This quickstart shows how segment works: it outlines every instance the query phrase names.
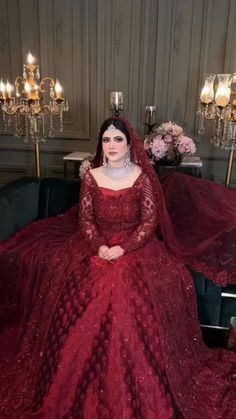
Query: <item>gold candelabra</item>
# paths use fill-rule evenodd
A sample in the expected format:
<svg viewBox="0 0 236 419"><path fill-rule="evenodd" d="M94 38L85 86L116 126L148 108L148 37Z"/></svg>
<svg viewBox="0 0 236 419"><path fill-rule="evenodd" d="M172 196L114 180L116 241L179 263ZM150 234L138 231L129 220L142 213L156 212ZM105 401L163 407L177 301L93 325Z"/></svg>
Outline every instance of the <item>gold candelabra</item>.
<svg viewBox="0 0 236 419"><path fill-rule="evenodd" d="M35 160L36 176L40 178L40 154L39 143L48 138L54 138L54 121L55 117L59 117L59 131L63 132L63 113L68 110L68 101L63 97L62 88L58 80L54 81L51 77L44 77L40 82L40 72L39 65L35 63L35 59L29 51L27 58L27 64L23 64L23 76L18 76L14 82L15 88L15 95L13 94L14 88L7 79L6 84L1 78L0 85L0 107L2 111L2 115L3 131L6 132L12 128L14 132L14 137L23 137L26 144L30 139L34 142ZM49 124L46 120L49 119Z"/></svg>
<svg viewBox="0 0 236 419"><path fill-rule="evenodd" d="M214 120L213 131L213 135L210 141L216 146L229 151L228 161L225 182L225 186L230 186L231 181L233 164L235 148L236 148L236 73L230 74L220 74L208 73L205 77L204 85L201 91L199 104L197 111L199 115L199 128L198 133L203 135L205 131L204 122L206 120Z"/></svg>

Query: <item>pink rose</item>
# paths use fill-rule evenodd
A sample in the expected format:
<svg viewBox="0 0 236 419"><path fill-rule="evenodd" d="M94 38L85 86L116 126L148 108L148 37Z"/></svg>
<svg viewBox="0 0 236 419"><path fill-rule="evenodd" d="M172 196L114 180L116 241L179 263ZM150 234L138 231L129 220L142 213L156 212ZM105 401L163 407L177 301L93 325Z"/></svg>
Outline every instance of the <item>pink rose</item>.
<svg viewBox="0 0 236 419"><path fill-rule="evenodd" d="M192 139L186 136L180 136L177 142L177 147L178 151L182 154L194 154L196 151L196 147Z"/></svg>
<svg viewBox="0 0 236 419"><path fill-rule="evenodd" d="M173 142L174 141L173 137L169 134L165 135L164 134L163 141L168 144Z"/></svg>
<svg viewBox="0 0 236 419"><path fill-rule="evenodd" d="M153 141L151 145L151 151L154 157L158 160L162 158L166 155L168 150L168 146L163 140L161 135L157 135L157 136L153 138Z"/></svg>

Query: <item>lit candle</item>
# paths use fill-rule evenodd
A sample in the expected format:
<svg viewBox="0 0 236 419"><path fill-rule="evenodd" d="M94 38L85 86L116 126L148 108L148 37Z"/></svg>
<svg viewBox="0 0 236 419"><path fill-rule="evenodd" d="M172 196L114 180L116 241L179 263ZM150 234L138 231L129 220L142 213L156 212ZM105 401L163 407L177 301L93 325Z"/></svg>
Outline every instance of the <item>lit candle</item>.
<svg viewBox="0 0 236 419"><path fill-rule="evenodd" d="M212 91L211 87L207 85L205 85L202 90L200 96L201 103L202 102L206 104L208 104L213 101L214 93Z"/></svg>
<svg viewBox="0 0 236 419"><path fill-rule="evenodd" d="M61 92L62 94L62 87L58 80L56 80L55 88L56 98L57 99L61 99L62 97Z"/></svg>
<svg viewBox="0 0 236 419"><path fill-rule="evenodd" d="M6 90L8 98L10 99L11 98L11 94L13 90L13 86L10 84L8 80L7 81L6 86Z"/></svg>
<svg viewBox="0 0 236 419"><path fill-rule="evenodd" d="M207 73L205 76L205 78L204 85L200 94L200 99L202 103L207 104L211 103L213 101L214 97L214 86L215 74L213 73Z"/></svg>
<svg viewBox="0 0 236 419"><path fill-rule="evenodd" d="M24 90L26 94L27 99L31 99L31 93L30 95L31 91L31 87L29 83L28 82L27 80L24 85Z"/></svg>
<svg viewBox="0 0 236 419"><path fill-rule="evenodd" d="M220 85L222 86L219 86L216 92L215 99L215 103L216 101L217 106L226 107L229 102L230 98L231 92L230 88L224 85Z"/></svg>
<svg viewBox="0 0 236 419"><path fill-rule="evenodd" d="M6 98L5 94L6 90L6 86L1 78L0 87L0 91L2 94L2 98L5 99Z"/></svg>
<svg viewBox="0 0 236 419"><path fill-rule="evenodd" d="M35 59L33 55L32 55L30 51L29 52L27 56L27 62L30 66L31 65L34 63Z"/></svg>

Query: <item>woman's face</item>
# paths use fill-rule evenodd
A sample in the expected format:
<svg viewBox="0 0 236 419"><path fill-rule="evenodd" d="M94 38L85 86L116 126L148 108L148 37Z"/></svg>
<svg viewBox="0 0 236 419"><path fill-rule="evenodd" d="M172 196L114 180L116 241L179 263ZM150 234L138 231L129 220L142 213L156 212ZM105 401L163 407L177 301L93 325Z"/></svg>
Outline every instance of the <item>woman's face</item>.
<svg viewBox="0 0 236 419"><path fill-rule="evenodd" d="M112 130L106 130L103 135L102 140L102 144L103 152L107 158L109 163L115 165L123 165L125 160L125 156L127 152L128 148L127 140L125 134L123 134L119 129L116 129Z"/></svg>

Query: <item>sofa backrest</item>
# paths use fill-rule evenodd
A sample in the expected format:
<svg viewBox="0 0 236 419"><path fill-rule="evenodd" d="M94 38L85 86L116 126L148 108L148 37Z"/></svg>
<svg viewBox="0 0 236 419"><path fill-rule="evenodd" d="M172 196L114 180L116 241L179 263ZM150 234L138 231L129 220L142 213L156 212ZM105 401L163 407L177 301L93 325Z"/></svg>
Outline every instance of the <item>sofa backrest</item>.
<svg viewBox="0 0 236 419"><path fill-rule="evenodd" d="M80 180L59 178L42 178L40 182L39 196L38 205L38 219L42 219L58 215L63 213L72 206L79 201L79 197L80 187L81 183Z"/></svg>
<svg viewBox="0 0 236 419"><path fill-rule="evenodd" d="M48 218L63 213L72 206L79 200L80 184L80 180L59 178L43 178L39 179L34 177L22 177L0 188L0 242L7 239L27 224L35 220Z"/></svg>
<svg viewBox="0 0 236 419"><path fill-rule="evenodd" d="M38 217L38 203L40 180L36 178L24 177L13 181L10 183L0 188L0 241L5 240L24 226Z"/></svg>

